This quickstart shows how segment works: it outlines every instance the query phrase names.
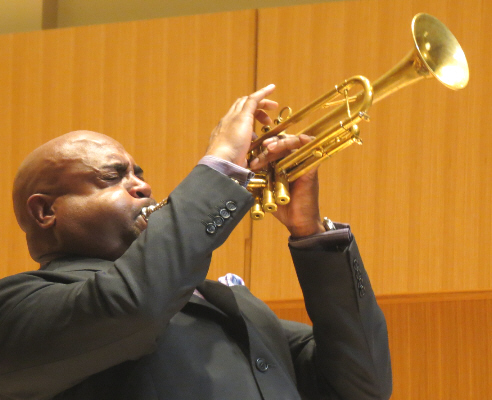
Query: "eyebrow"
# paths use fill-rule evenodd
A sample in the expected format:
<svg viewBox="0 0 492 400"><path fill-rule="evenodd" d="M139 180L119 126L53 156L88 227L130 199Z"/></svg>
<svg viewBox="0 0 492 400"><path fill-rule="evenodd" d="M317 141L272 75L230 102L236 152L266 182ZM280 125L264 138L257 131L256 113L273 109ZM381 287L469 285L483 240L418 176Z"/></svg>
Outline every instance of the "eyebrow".
<svg viewBox="0 0 492 400"><path fill-rule="evenodd" d="M134 168L134 174L138 176L141 175L139 176L143 175L144 171L143 170L139 165L135 165Z"/></svg>

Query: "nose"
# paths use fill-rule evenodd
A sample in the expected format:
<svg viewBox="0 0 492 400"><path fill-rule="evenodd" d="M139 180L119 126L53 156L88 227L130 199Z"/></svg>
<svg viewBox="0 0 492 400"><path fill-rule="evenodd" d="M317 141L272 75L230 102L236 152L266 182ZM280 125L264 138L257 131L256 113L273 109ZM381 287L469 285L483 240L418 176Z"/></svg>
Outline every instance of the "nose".
<svg viewBox="0 0 492 400"><path fill-rule="evenodd" d="M141 179L136 176L133 176L132 179L128 192L134 197L139 198L150 198L152 192L151 187L148 183Z"/></svg>

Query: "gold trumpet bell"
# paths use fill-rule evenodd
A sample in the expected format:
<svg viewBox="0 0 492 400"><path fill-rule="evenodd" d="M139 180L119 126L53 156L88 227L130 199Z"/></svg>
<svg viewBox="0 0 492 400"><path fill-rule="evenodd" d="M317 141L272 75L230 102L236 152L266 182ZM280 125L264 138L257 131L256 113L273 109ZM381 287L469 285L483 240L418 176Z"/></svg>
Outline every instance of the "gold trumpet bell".
<svg viewBox="0 0 492 400"><path fill-rule="evenodd" d="M410 85L424 78L430 78L434 77L445 86L453 90L463 89L467 85L469 78L469 71L467 61L464 53L456 38L448 28L436 18L428 14L418 13L412 20L411 28L415 47L394 67L372 84L374 92L373 104L402 88Z"/></svg>
<svg viewBox="0 0 492 400"><path fill-rule="evenodd" d="M457 40L448 28L433 16L426 14L420 13L413 18L412 25L412 31L415 45L421 59L431 74L447 87L454 90L462 89L467 85L469 78L469 70L465 55Z"/></svg>

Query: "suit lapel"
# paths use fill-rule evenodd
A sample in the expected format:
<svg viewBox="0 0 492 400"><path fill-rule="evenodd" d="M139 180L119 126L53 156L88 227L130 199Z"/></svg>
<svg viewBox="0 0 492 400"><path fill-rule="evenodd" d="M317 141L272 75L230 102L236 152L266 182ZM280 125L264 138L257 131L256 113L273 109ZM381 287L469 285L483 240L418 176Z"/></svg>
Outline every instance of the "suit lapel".
<svg viewBox="0 0 492 400"><path fill-rule="evenodd" d="M192 295L188 303L192 305L192 307L199 306L199 307L208 309L213 311L223 316L226 316L226 313L225 313L219 308L214 305L208 301L207 300L195 295Z"/></svg>
<svg viewBox="0 0 492 400"><path fill-rule="evenodd" d="M249 340L247 327L239 308L233 291L227 286L221 283L207 280L200 284L197 288L207 301L220 310L227 316L223 324L224 329L234 338L247 357L249 357Z"/></svg>
<svg viewBox="0 0 492 400"><path fill-rule="evenodd" d="M235 297L230 288L222 283L206 280L196 288L203 295L205 299L230 317L242 319Z"/></svg>
<svg viewBox="0 0 492 400"><path fill-rule="evenodd" d="M282 338L284 333L278 319L267 305L252 295L246 287L242 286L229 287L215 281L206 281L197 287L206 300L200 299L193 296L196 303L200 301L204 304L209 303L208 309L220 310L221 316L221 325L234 338L247 358L251 359L251 352L260 352L266 355L268 354L270 359L282 363L291 380L296 381L295 374L288 345Z"/></svg>

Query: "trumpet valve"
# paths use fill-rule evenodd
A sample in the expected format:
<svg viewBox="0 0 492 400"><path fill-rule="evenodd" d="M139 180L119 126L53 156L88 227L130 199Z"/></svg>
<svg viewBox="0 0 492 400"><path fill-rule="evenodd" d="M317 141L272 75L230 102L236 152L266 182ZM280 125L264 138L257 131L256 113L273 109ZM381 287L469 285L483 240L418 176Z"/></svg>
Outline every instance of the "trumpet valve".
<svg viewBox="0 0 492 400"><path fill-rule="evenodd" d="M271 170L269 170L266 176L266 184L263 190L262 202L263 210L267 212L277 212L277 205L275 202L274 187L272 179L273 175Z"/></svg>
<svg viewBox="0 0 492 400"><path fill-rule="evenodd" d="M272 188L273 185L269 185L263 189L263 194L261 202L262 206L262 209L267 212L276 212L277 210L277 205L275 202L275 197Z"/></svg>
<svg viewBox="0 0 492 400"><path fill-rule="evenodd" d="M250 210L250 215L251 219L256 220L262 220L264 217L264 212L262 207L261 200L259 196L255 196L254 203Z"/></svg>
<svg viewBox="0 0 492 400"><path fill-rule="evenodd" d="M290 201L289 184L285 175L281 174L276 174L275 179L275 202L280 205L284 205L289 203Z"/></svg>
<svg viewBox="0 0 492 400"><path fill-rule="evenodd" d="M265 201L264 199L263 204L263 210L267 212L276 212L278 207L274 200L273 195L272 193L272 197Z"/></svg>

